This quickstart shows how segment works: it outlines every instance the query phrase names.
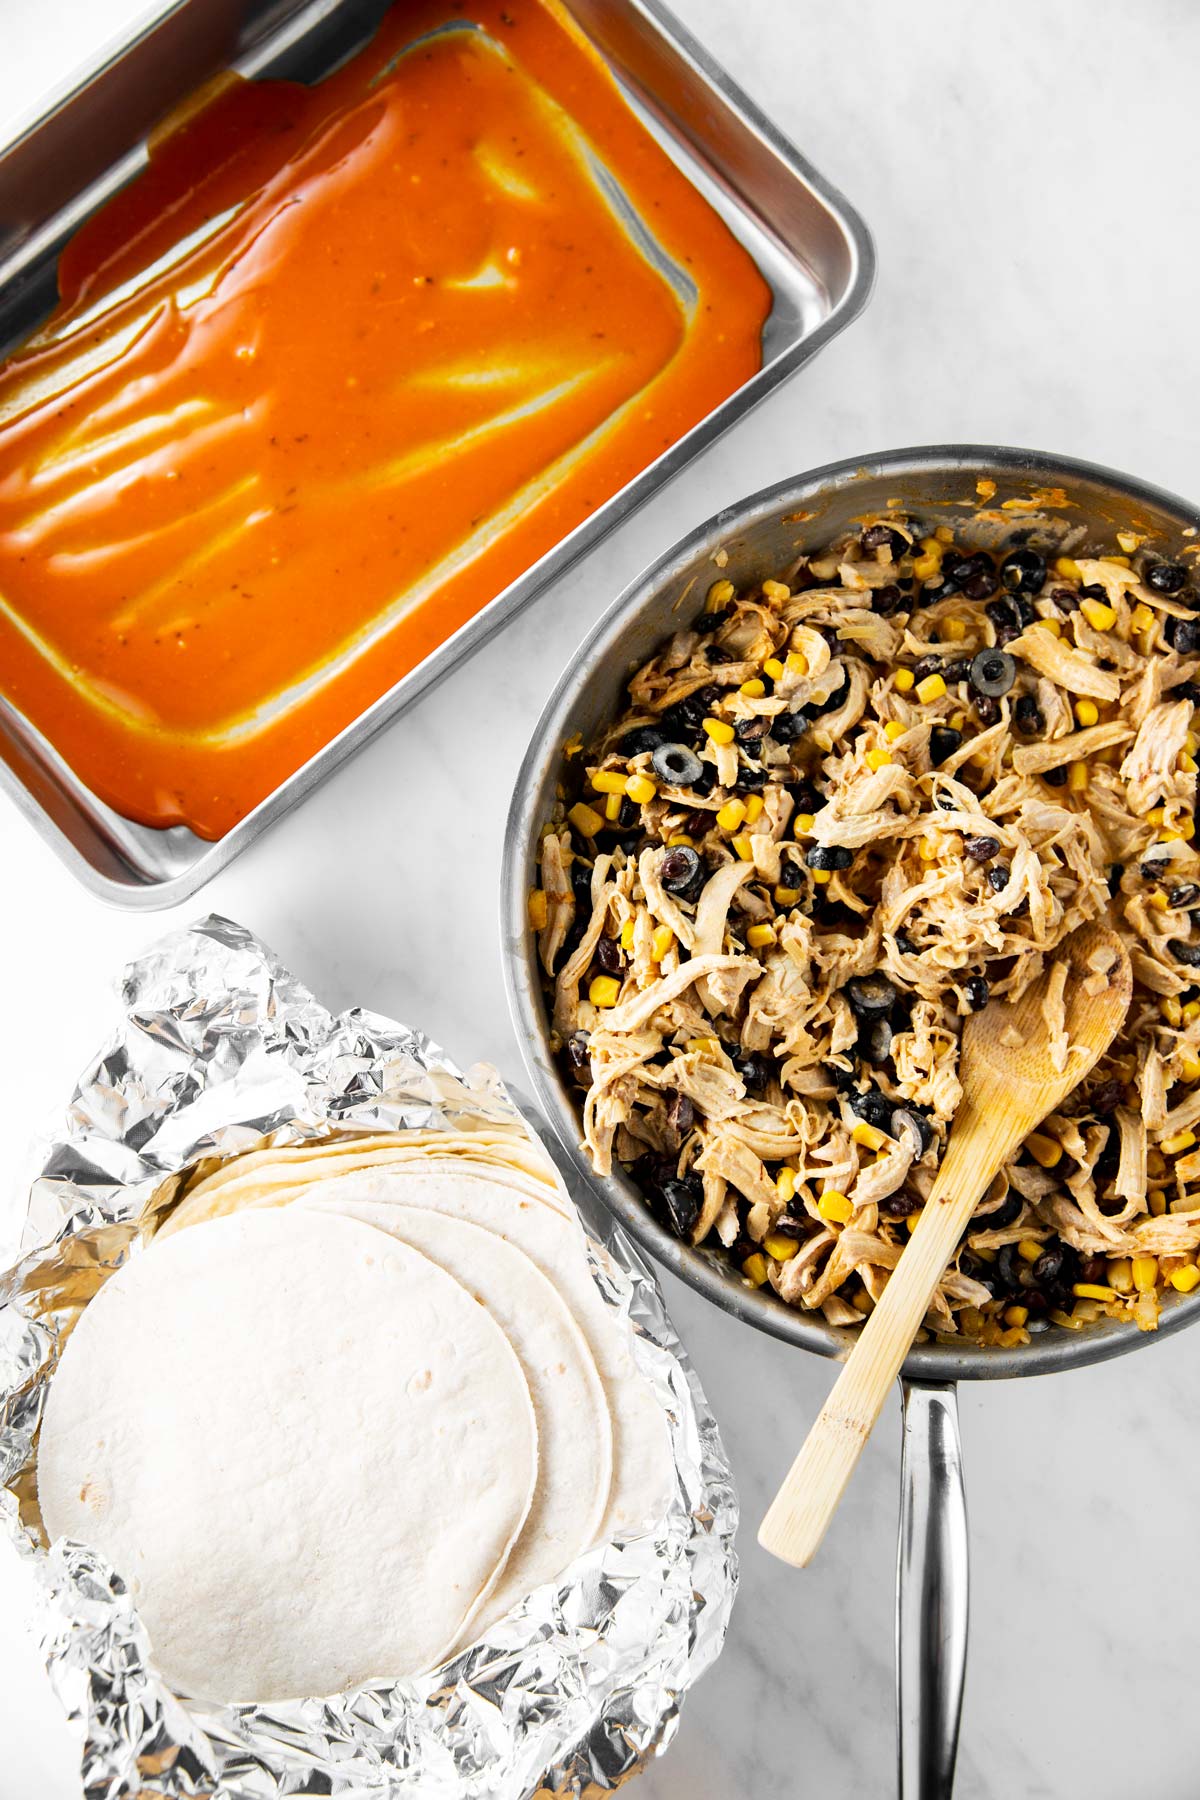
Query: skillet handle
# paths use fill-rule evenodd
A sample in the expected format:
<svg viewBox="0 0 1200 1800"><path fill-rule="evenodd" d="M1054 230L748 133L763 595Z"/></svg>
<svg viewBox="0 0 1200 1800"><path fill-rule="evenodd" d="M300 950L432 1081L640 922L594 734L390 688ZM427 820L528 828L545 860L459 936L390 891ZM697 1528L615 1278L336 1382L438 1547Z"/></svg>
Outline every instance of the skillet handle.
<svg viewBox="0 0 1200 1800"><path fill-rule="evenodd" d="M900 1800L951 1800L966 1666L968 1626L969 1549L956 1390L953 1383L903 1381L903 1440L897 1582L896 1651L897 1719Z"/></svg>

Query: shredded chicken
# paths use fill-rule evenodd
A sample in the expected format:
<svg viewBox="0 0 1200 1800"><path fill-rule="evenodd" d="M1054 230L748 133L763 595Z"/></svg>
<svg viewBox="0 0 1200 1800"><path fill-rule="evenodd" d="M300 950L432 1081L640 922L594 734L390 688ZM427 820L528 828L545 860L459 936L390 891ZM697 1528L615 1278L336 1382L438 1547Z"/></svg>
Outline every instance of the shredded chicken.
<svg viewBox="0 0 1200 1800"><path fill-rule="evenodd" d="M626 711L588 749L569 748L560 800L541 843L540 947L557 1051L580 1094L585 1143L599 1173L624 1162L659 1217L682 1239L723 1249L749 1279L841 1326L870 1312L908 1240L905 1222L925 1202L961 1093L957 1062L963 1017L992 999L1012 1000L1048 971L1045 1009L1056 1066L1070 1067L1060 943L1083 922L1105 916L1127 943L1136 981L1130 1016L1108 1055L992 1183L925 1321L930 1332L1010 1345L1053 1323L1073 1328L1108 1313L1153 1329L1164 1292L1200 1287L1200 860L1193 846L1200 660L1199 547L1186 546L1177 565L1140 547L1136 556L1045 544L965 551L898 516L877 519L744 594L716 580L702 614L632 675ZM1085 992L1100 993L1107 974L1102 958L1085 977Z"/></svg>

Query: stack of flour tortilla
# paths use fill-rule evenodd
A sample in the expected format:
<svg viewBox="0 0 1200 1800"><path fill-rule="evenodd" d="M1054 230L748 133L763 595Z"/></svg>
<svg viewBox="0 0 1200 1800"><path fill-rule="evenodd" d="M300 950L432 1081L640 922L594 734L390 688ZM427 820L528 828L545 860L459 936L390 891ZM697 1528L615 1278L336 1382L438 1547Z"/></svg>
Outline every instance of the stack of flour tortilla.
<svg viewBox="0 0 1200 1800"><path fill-rule="evenodd" d="M37 1489L46 1531L94 1545L129 1583L164 1678L182 1694L215 1701L264 1702L332 1693L368 1680L398 1678L438 1666L593 1545L643 1532L666 1511L672 1478L666 1420L633 1359L629 1326L600 1296L576 1212L533 1145L499 1128L493 1135L410 1132L264 1150L227 1162L192 1187L145 1251L117 1271L79 1317L51 1385L40 1440Z"/></svg>

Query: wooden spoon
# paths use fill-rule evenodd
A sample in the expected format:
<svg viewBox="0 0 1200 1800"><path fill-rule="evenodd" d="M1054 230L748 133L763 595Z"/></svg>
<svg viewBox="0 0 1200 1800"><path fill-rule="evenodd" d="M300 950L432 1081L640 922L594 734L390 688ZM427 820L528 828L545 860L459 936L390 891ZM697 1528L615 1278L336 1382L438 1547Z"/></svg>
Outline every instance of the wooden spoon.
<svg viewBox="0 0 1200 1800"><path fill-rule="evenodd" d="M758 1540L765 1549L795 1566L805 1566L816 1552L862 1450L981 1195L1026 1136L1077 1087L1108 1048L1127 1013L1133 985L1129 958L1117 934L1101 923L1078 928L1058 949L1056 960L1068 959L1063 1011L1070 1049L1065 1070L1054 1068L1044 1004L1053 969L1032 985L1015 1005L995 1002L968 1018L963 1028L959 1069L963 1095L935 1182L906 1248L761 1526ZM1094 995L1082 983L1101 972L1105 985Z"/></svg>

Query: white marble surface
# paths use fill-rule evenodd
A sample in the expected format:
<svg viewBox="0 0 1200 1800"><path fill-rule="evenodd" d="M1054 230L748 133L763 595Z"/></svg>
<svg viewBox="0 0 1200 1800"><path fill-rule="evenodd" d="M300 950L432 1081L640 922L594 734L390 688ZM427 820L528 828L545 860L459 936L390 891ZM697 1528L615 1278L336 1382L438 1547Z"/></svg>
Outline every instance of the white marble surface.
<svg viewBox="0 0 1200 1800"><path fill-rule="evenodd" d="M1014 1L990 12L945 0L900 9L888 1L675 0L684 18L814 161L860 205L877 236L881 278L864 319L564 582L229 870L183 916L210 906L252 924L335 1009L357 1001L420 1022L461 1055L520 1067L502 993L494 899L505 811L521 750L545 692L598 610L654 553L732 497L826 459L894 445L976 439L1062 450L1128 469L1183 493L1200 494L1194 318L1200 271L1195 215L1194 77L1200 53L1200 12L1190 0ZM962 1397L974 1560L973 1627L958 1792L963 1800L1115 1799L1133 1792L1177 1800L1197 1792L1194 1699L1200 1568L1191 1539L1200 1469L1200 1340L1184 1335L1139 1358L1054 1380L971 1388ZM891 1613L898 1456L897 1416L884 1421L815 1569L789 1574L756 1549L753 1527L828 1386L829 1367L742 1329L670 1279L669 1300L723 1425L740 1479L745 1519L743 1587L725 1657L688 1706L676 1747L639 1787L644 1800L893 1792ZM123 916L92 903L7 803L0 817L0 1180L11 1183L30 1124L56 1103L104 1027L109 983L123 961L173 919ZM0 0L0 135L137 8L112 0ZM0 1561L0 1800L62 1800L70 1747L22 1646L12 1579ZM0 1211L0 1255L16 1222Z"/></svg>

